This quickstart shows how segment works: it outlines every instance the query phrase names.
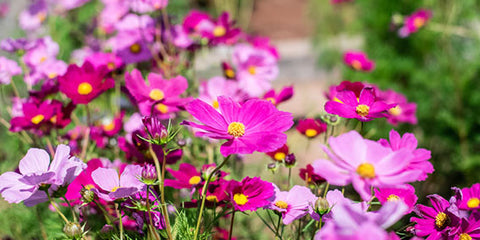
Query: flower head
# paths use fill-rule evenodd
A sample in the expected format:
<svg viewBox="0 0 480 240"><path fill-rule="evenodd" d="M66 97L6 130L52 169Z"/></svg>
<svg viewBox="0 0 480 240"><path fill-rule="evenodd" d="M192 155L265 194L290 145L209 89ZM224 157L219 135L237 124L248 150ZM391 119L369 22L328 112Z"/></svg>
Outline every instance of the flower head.
<svg viewBox="0 0 480 240"><path fill-rule="evenodd" d="M297 131L306 136L309 138L314 138L327 130L327 124L321 120L320 119L306 118L307 119L303 119L299 120L297 127L296 126Z"/></svg>
<svg viewBox="0 0 480 240"><path fill-rule="evenodd" d="M473 184L470 188L461 188L462 198L458 204L458 208L465 210L473 210L480 209L480 183L475 183L477 184Z"/></svg>
<svg viewBox="0 0 480 240"><path fill-rule="evenodd" d="M177 180L169 179L165 179L165 186L174 187L172 188L179 189L187 188L189 189L200 184L204 181L202 178L201 174L193 165L186 163L181 163L179 166L179 170L176 171L170 168L167 168L167 171Z"/></svg>
<svg viewBox="0 0 480 240"><path fill-rule="evenodd" d="M417 107L416 103L407 102L407 100L405 96L392 90L388 90L386 91L379 91L379 98L388 104L396 104L396 106L391 108L387 110L388 115L387 116L387 121L392 124L396 125L403 122L413 124L417 124L416 111Z"/></svg>
<svg viewBox="0 0 480 240"><path fill-rule="evenodd" d="M15 61L11 60L8 59L2 56L0 56L0 84L10 84L12 76L18 75L22 73L22 70Z"/></svg>
<svg viewBox="0 0 480 240"><path fill-rule="evenodd" d="M227 191L232 203L235 210L240 211L255 211L259 208L265 207L270 203L269 199L275 195L274 187L272 183L262 180L258 177L251 178L246 176L241 182L233 181L230 182Z"/></svg>
<svg viewBox="0 0 480 240"><path fill-rule="evenodd" d="M119 177L117 170L110 168L98 168L92 172L91 176L94 182L99 188L94 190L100 198L106 201L111 201L122 198L125 198L143 190L146 185L139 180L141 176L142 171L142 167L138 165L127 165Z"/></svg>
<svg viewBox="0 0 480 240"><path fill-rule="evenodd" d="M349 51L344 54L344 63L348 66L349 66L355 70L368 72L373 71L375 67L375 63L372 60L368 59L367 55L363 52L361 52Z"/></svg>
<svg viewBox="0 0 480 240"><path fill-rule="evenodd" d="M283 146L275 150L276 151L268 152L267 155L269 156L274 160L280 162L282 162L286 157L289 153L289 149L287 145L285 143Z"/></svg>
<svg viewBox="0 0 480 240"><path fill-rule="evenodd" d="M263 99L267 100L271 102L276 106L279 104L288 100L294 95L293 86L283 88L281 91L280 90L277 94L274 89L271 90L264 94Z"/></svg>
<svg viewBox="0 0 480 240"><path fill-rule="evenodd" d="M418 198L415 194L415 190L412 185L405 184L407 185L404 185L400 188L383 188L375 189L375 197L381 202L379 203L385 204L386 202L395 201L401 201L405 203L409 209L409 212L412 211L416 203Z"/></svg>
<svg viewBox="0 0 480 240"><path fill-rule="evenodd" d="M314 167L313 169L312 164L308 164L305 168L301 168L299 172L299 175L303 181L304 180L307 184L311 184L320 185L320 184L325 182L325 179L320 176L314 172Z"/></svg>
<svg viewBox="0 0 480 240"><path fill-rule="evenodd" d="M404 26L399 29L399 36L403 38L407 37L411 34L416 32L426 24L431 17L432 15L431 11L423 9L421 9L417 11L406 17L404 21Z"/></svg>
<svg viewBox="0 0 480 240"><path fill-rule="evenodd" d="M293 188L288 191L280 191L276 186L275 191L275 198L267 208L278 211L278 212L282 213L283 224L287 225L300 218L308 214L308 207L314 205L317 198L311 191L309 188L302 186L295 185Z"/></svg>

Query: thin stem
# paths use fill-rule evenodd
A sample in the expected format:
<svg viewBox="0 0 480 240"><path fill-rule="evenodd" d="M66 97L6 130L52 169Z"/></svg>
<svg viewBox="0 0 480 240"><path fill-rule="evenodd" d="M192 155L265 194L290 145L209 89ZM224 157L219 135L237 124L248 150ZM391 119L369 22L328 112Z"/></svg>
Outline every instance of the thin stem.
<svg viewBox="0 0 480 240"><path fill-rule="evenodd" d="M267 222L262 216L261 218L261 216L258 212L258 211L255 212L256 214L269 229L274 233L276 232Z"/></svg>
<svg viewBox="0 0 480 240"><path fill-rule="evenodd" d="M91 116L88 105L89 104L85 104L85 108L87 116L87 125L89 128L92 123L91 120Z"/></svg>
<svg viewBox="0 0 480 240"><path fill-rule="evenodd" d="M281 221L281 217L282 216L278 215L278 219L277 226L275 228L276 232L275 230L275 235L279 236L279 233L278 232L280 228Z"/></svg>
<svg viewBox="0 0 480 240"><path fill-rule="evenodd" d="M230 228L229 232L229 236L228 240L231 240L232 238L233 227L235 214L236 211L234 210L232 213Z"/></svg>
<svg viewBox="0 0 480 240"><path fill-rule="evenodd" d="M147 185L146 196L146 204L149 221L148 225L151 232L154 235L155 239L160 240L160 237L155 230L153 224L151 212L149 197L149 185Z"/></svg>
<svg viewBox="0 0 480 240"><path fill-rule="evenodd" d="M17 98L20 98L20 95L18 90L15 84L15 82L12 78L11 83L11 85L14 93Z"/></svg>
<svg viewBox="0 0 480 240"><path fill-rule="evenodd" d="M206 192L208 187L208 185L212 177L223 167L230 157L232 155L230 155L225 158L224 159L221 164L217 166L208 177L205 182L202 191L202 200L196 227L195 231L194 240L196 240L198 237L199 230L201 221L202 219L205 203L206 196Z"/></svg>
<svg viewBox="0 0 480 240"><path fill-rule="evenodd" d="M123 225L121 212L120 212L118 203L115 203L115 210L117 215L119 219L119 228L120 240L123 240Z"/></svg>
<svg viewBox="0 0 480 240"><path fill-rule="evenodd" d="M60 216L65 222L66 223L67 223L68 225L69 221L65 216L59 209L55 202L53 200L48 192L48 190L45 191L49 200L51 204Z"/></svg>
<svg viewBox="0 0 480 240"><path fill-rule="evenodd" d="M291 177L292 169L293 168L289 167L288 172L288 177L287 190L289 190L291 185Z"/></svg>
<svg viewBox="0 0 480 240"><path fill-rule="evenodd" d="M102 212L104 215L105 219L107 223L107 224L112 225L112 219L111 221L110 216L103 206L96 201L94 199L93 201L96 205Z"/></svg>
<svg viewBox="0 0 480 240"><path fill-rule="evenodd" d="M325 198L328 190L329 188L329 184L327 181L326 185L323 196L323 198Z"/></svg>
<svg viewBox="0 0 480 240"><path fill-rule="evenodd" d="M72 212L74 222L77 222L76 214L73 207L65 196L61 197L63 198L71 210L71 214Z"/></svg>

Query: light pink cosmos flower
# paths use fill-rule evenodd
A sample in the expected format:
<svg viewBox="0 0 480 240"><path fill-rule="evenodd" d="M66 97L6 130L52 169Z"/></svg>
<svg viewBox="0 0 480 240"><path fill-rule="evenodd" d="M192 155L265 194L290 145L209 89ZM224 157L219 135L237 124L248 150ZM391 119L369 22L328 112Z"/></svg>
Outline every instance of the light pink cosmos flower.
<svg viewBox="0 0 480 240"><path fill-rule="evenodd" d="M271 83L278 75L278 71L277 59L269 51L246 44L237 44L234 48L232 63L236 66L237 72L237 79L239 83L239 87L241 88L252 97L259 97L267 91L271 89Z"/></svg>
<svg viewBox="0 0 480 240"><path fill-rule="evenodd" d="M45 0L34 0L26 9L21 12L19 16L19 20L21 28L27 32L27 33L32 31L33 30L37 30L46 19L47 17L48 10L47 8L47 4Z"/></svg>
<svg viewBox="0 0 480 240"><path fill-rule="evenodd" d="M212 78L205 82L202 82L199 88L199 95L198 99L208 103L212 106L217 109L219 108L219 104L217 98L220 96L226 96L230 97L236 101L241 101L245 99L246 95L242 93L237 81L228 80L223 77L218 76Z"/></svg>
<svg viewBox="0 0 480 240"><path fill-rule="evenodd" d="M99 27L101 31L108 34L114 32L115 28L115 24L119 22L122 17L129 12L129 7L128 3L124 0L102 0L105 6L99 16Z"/></svg>
<svg viewBox="0 0 480 240"><path fill-rule="evenodd" d="M386 104L396 104L396 106L392 108L388 109L387 121L393 125L404 122L412 124L417 124L416 111L417 107L417 103L408 102L405 96L392 90L385 91L378 91L379 98L383 100Z"/></svg>
<svg viewBox="0 0 480 240"><path fill-rule="evenodd" d="M150 12L157 11L164 8L168 5L168 0L130 0L130 8L135 12L142 13L146 13Z"/></svg>
<svg viewBox="0 0 480 240"><path fill-rule="evenodd" d="M366 53L359 51L349 51L344 54L343 59L344 57L344 63L348 66L352 67L355 70L360 71L364 71L368 72L373 71L375 67L375 64L372 60L368 59L368 57Z"/></svg>
<svg viewBox="0 0 480 240"><path fill-rule="evenodd" d="M62 9L66 10L70 10L81 7L82 6L91 0L55 0L55 3L61 7Z"/></svg>
<svg viewBox="0 0 480 240"><path fill-rule="evenodd" d="M226 44L232 44L236 43L240 36L241 30L234 27L234 21L230 19L230 16L228 12L224 12L216 19L212 19L210 15L201 11L193 10L188 13L183 22L183 28L185 32L189 34L193 38L198 38L196 39L204 38L208 40L209 44L216 45L221 43Z"/></svg>
<svg viewBox="0 0 480 240"><path fill-rule="evenodd" d="M400 28L398 32L399 36L403 38L407 37L411 34L417 32L420 28L424 26L432 16L432 15L431 11L423 9L421 9L417 11L406 17L404 21L404 26Z"/></svg>
<svg viewBox="0 0 480 240"><path fill-rule="evenodd" d="M10 84L12 76L18 75L22 73L22 70L15 61L8 59L2 56L0 56L0 84Z"/></svg>
<svg viewBox="0 0 480 240"><path fill-rule="evenodd" d="M256 99L247 100L245 103L241 104L228 97L219 96L218 99L220 112L208 104L198 99L194 100L185 107L189 113L203 124L200 124L184 120L183 124L189 126L200 129L195 136L203 136L215 139L224 139L229 140L221 146L220 151L222 155L227 156L231 154L249 154L255 151L264 152L270 152L277 149L286 143L287 136L283 132L289 129L293 124L293 118L291 113L279 111L268 101Z"/></svg>
<svg viewBox="0 0 480 240"><path fill-rule="evenodd" d="M99 197L106 201L111 201L122 198L125 198L134 194L140 191L144 190L146 185L139 180L142 171L142 167L138 165L127 165L119 177L117 170L109 168L105 168L101 167L93 171L91 176L95 184L99 185L99 189L95 189L95 191Z"/></svg>
<svg viewBox="0 0 480 240"><path fill-rule="evenodd" d="M296 185L288 191L281 191L278 187L274 185L275 189L275 198L267 208L280 212L282 214L283 224L287 225L298 219L299 219L308 214L309 205L310 206L314 205L317 198L311 191L310 189L304 186L300 186Z"/></svg>
<svg viewBox="0 0 480 240"><path fill-rule="evenodd" d="M434 169L432 163L428 161L431 157L431 153L429 150L422 148L418 148L418 142L413 133L406 133L401 137L399 133L392 129L389 134L389 138L390 142L385 139L380 139L378 142L382 145L389 148L394 151L407 150L413 154L413 158L408 168L414 170L420 170L422 173L418 180L422 181L426 179L428 174L434 173Z"/></svg>
<svg viewBox="0 0 480 240"><path fill-rule="evenodd" d="M322 147L331 160L327 160L323 159L313 162L314 172L324 178L332 185L345 186L352 182L354 188L365 201L371 200L371 187L392 187L401 184L416 181L420 178L423 170L417 169L410 169L409 167L414 159L412 152L405 149L400 149L397 151L393 151L377 142L365 139L356 131L351 131L336 137L330 137L328 142L332 152L325 146Z"/></svg>
<svg viewBox="0 0 480 240"><path fill-rule="evenodd" d="M331 190L327 192L326 199L328 203L330 208L329 212L322 216L323 221L327 221L331 219L332 219L332 214L336 211L337 207L335 206L344 205L349 205L349 208L351 208L358 212L367 212L367 211L369 207L368 203L364 201L360 202L355 202L350 199L345 197L339 190L335 189L336 190ZM315 213L314 204L313 206L309 208L309 213L314 220L319 221L321 216L316 212Z"/></svg>
<svg viewBox="0 0 480 240"><path fill-rule="evenodd" d="M375 189L375 197L383 204L390 201L401 201L405 203L408 208L407 214L413 210L418 198L415 194L415 190L412 185L406 184L396 188L383 188Z"/></svg>
<svg viewBox="0 0 480 240"><path fill-rule="evenodd" d="M86 56L85 61L87 61L91 63L95 68L98 68L102 66L106 67L109 71L113 71L121 67L123 63L120 57L119 57L112 53L96 52L97 53L93 53L90 55Z"/></svg>
<svg viewBox="0 0 480 240"><path fill-rule="evenodd" d="M70 148L65 145L58 145L52 162L50 162L50 157L46 151L42 149L33 148L29 149L26 155L20 160L19 167L20 174L15 172L6 172L0 176L0 192L5 200L10 203L19 203L23 201L26 206L33 206L37 204L48 200L45 190L52 194L60 188L65 187L69 184L79 175L81 171L87 167L80 159L70 156Z"/></svg>

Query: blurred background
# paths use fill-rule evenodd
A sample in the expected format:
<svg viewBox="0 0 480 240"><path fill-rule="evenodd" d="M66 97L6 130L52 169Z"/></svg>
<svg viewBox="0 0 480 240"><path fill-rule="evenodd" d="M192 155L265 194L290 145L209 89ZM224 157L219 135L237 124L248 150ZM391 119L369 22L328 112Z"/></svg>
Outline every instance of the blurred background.
<svg viewBox="0 0 480 240"><path fill-rule="evenodd" d="M296 95L280 109L292 112L297 117L313 117L323 112L324 94L330 84L338 84L341 80L362 81L376 84L382 89L392 89L407 96L408 101L417 103L418 125L401 124L392 128L402 133L413 132L419 141L419 146L431 150L435 172L426 181L415 185L421 202L425 202L424 196L434 193L449 197L453 186L466 187L480 181L480 14L480 2L476 0L399 0L395 1L375 0L359 0L333 4L327 0L171 0L167 10L178 22L192 8L201 9L216 15L225 10L231 12L241 27L250 33L270 37L278 48L281 57L279 78L275 82L276 88L293 84ZM101 2L92 0L83 7L73 10L71 15L48 18L48 24L52 39L60 44L60 59L68 61L71 52L82 45L81 35L86 22L101 9ZM29 239L39 232L37 218L49 218L43 211L32 212L21 205L13 206L0 202L0 235L19 236ZM0 128L0 173L10 170L25 153L25 149L2 124ZM431 10L434 17L422 29L406 38L400 38L393 24L394 16L406 16L421 8ZM323 155L320 146L324 139L308 140L293 132L288 140L299 161L295 174L299 175L297 170ZM8 4L8 11L0 16L0 39L24 36L18 27L17 15L28 4L27 0L0 0L0 4ZM342 55L346 50L362 50L376 63L376 69L370 73L355 72L344 65ZM200 56L196 66L200 77L208 78L218 72L218 55L225 51L220 48ZM269 159L261 154L256 154L246 160L245 175L262 175L267 179L275 177L264 169ZM392 127L383 118L366 124L368 137L375 140L388 137L388 133ZM9 88L1 85L1 99L5 98ZM11 222L12 218L23 223L16 228ZM29 228L33 234L20 234ZM301 179L297 177L295 181L301 184Z"/></svg>

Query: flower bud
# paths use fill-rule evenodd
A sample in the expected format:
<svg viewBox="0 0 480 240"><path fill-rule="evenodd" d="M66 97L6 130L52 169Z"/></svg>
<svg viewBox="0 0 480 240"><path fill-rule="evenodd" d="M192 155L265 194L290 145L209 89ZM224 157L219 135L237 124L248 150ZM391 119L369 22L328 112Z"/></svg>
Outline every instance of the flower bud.
<svg viewBox="0 0 480 240"><path fill-rule="evenodd" d="M93 201L95 198L95 193L89 189L85 188L82 188L80 192L81 197L81 201L85 203L89 203Z"/></svg>
<svg viewBox="0 0 480 240"><path fill-rule="evenodd" d="M142 170L141 175L142 180L145 184L150 185L154 185L157 180L157 175L155 166L151 164L145 164Z"/></svg>
<svg viewBox="0 0 480 240"><path fill-rule="evenodd" d="M145 127L146 131L149 135L154 141L159 142L163 139L167 139L168 137L168 132L166 128L160 121L157 117L147 116L142 119L142 121Z"/></svg>
<svg viewBox="0 0 480 240"><path fill-rule="evenodd" d="M293 167L296 163L296 158L294 154L292 153L290 154L289 154L285 157L284 162L286 167Z"/></svg>
<svg viewBox="0 0 480 240"><path fill-rule="evenodd" d="M328 124L329 125L336 125L340 122L340 118L336 115L330 114L326 114L322 116L321 115L322 120Z"/></svg>
<svg viewBox="0 0 480 240"><path fill-rule="evenodd" d="M208 177L212 174L216 174L212 176L210 181L212 182L215 181L217 176L219 172L215 173L214 172L214 171L216 167L214 166L210 166L204 170L202 174L203 179L208 179Z"/></svg>
<svg viewBox="0 0 480 240"><path fill-rule="evenodd" d="M273 173L275 173L276 172L278 168L277 167L277 163L275 162L273 163L271 163L267 165L267 169L271 171Z"/></svg>
<svg viewBox="0 0 480 240"><path fill-rule="evenodd" d="M63 231L67 237L74 239L79 238L82 236L83 232L83 230L79 223L75 222L69 222L64 226Z"/></svg>
<svg viewBox="0 0 480 240"><path fill-rule="evenodd" d="M315 208L316 212L322 215L328 212L330 207L328 201L324 198L320 197L316 200L315 204Z"/></svg>

